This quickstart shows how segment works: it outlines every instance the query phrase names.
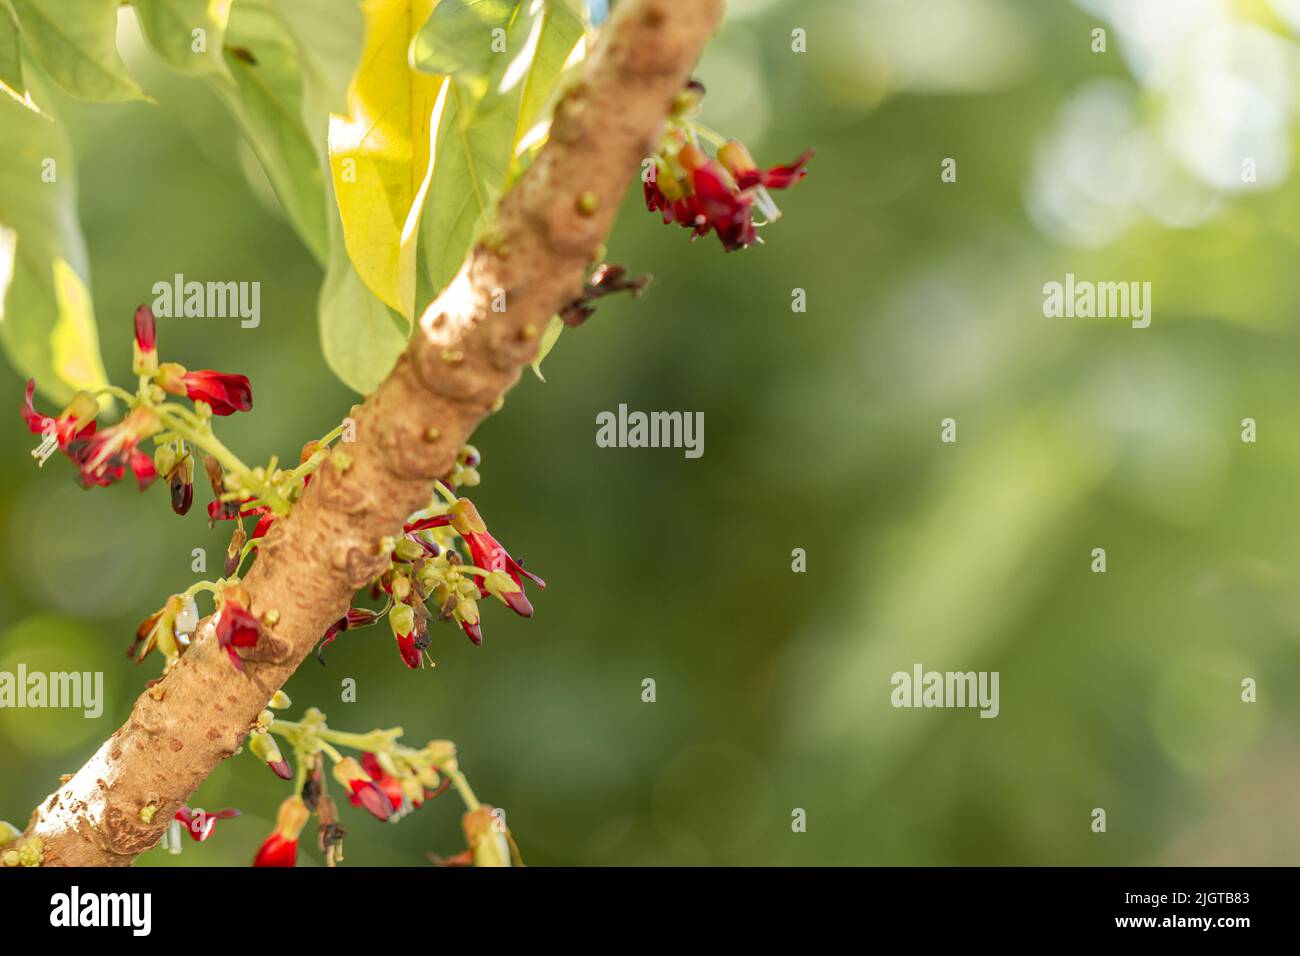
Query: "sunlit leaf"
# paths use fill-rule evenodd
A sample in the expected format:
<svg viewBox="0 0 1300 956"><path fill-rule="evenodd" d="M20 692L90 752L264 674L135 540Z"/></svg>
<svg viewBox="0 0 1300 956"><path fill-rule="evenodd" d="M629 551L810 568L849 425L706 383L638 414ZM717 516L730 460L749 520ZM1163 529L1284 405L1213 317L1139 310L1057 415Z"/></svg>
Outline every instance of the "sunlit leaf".
<svg viewBox="0 0 1300 956"><path fill-rule="evenodd" d="M449 81L437 135L429 187L426 194L420 226L420 253L432 292L440 291L458 271L466 253L477 235L491 226L496 202L502 191L510 158L515 119L511 113L503 111L480 119L466 128L460 123L460 105L464 95L458 83Z"/></svg>
<svg viewBox="0 0 1300 956"><path fill-rule="evenodd" d="M98 389L106 384L89 294L87 257L77 218L76 177L71 147L63 127L6 96L0 98L0 128L5 129L5 148L0 151L0 344L19 374L36 378L41 390L55 401L66 401L77 388Z"/></svg>
<svg viewBox="0 0 1300 956"><path fill-rule="evenodd" d="M55 83L74 96L92 101L122 101L147 98L125 69L116 49L117 13L120 0L9 0L30 48Z"/></svg>
<svg viewBox="0 0 1300 956"><path fill-rule="evenodd" d="M549 130L552 108L565 76L579 64L585 51L585 39L590 28L586 5L579 0L527 0L525 14L517 17L506 39L507 54L496 63L480 108L482 114L515 107L517 119L508 182L512 182L544 143Z"/></svg>
<svg viewBox="0 0 1300 956"><path fill-rule="evenodd" d="M289 218L311 253L323 263L329 254L323 176L316 144L305 127L302 108L303 82L295 44L270 7L260 0L241 0L233 6L227 33L225 60L233 81L214 76L214 85L239 122Z"/></svg>
<svg viewBox="0 0 1300 956"><path fill-rule="evenodd" d="M363 394L372 391L388 372L407 343L409 322L380 301L360 279L346 253L341 222L328 169L326 138L330 111L345 108L347 87L361 56L363 20L359 9L350 3L340 5L334 0L275 0L274 9L296 46L301 73L303 122L317 151L318 164L323 173L329 254L318 304L318 320L323 354L332 372L349 387Z"/></svg>
<svg viewBox="0 0 1300 956"><path fill-rule="evenodd" d="M416 288L416 250L423 195L430 159L430 123L444 79L411 69L407 55L414 32L434 8L432 0L365 0L366 39L360 65L348 89L349 115L330 117L329 144L331 171L347 249L358 275L382 301L409 319L413 313Z"/></svg>
<svg viewBox="0 0 1300 956"><path fill-rule="evenodd" d="M391 369L408 342L408 324L406 319L386 306L362 282L349 259L336 221L325 279L320 293L319 318L322 350L328 366L344 384L363 395L372 392Z"/></svg>
<svg viewBox="0 0 1300 956"><path fill-rule="evenodd" d="M478 102L487 91L490 79L497 71L497 64L506 60L507 39L517 20L525 15L526 0L449 0L439 4L415 38L410 50L411 62L416 68L434 74L455 76L462 89L462 109L465 117L472 118Z"/></svg>
<svg viewBox="0 0 1300 956"><path fill-rule="evenodd" d="M544 143L551 105L567 64L573 62L589 26L584 7L575 0L528 0L518 3L484 0L477 3L444 3L436 9L412 46L412 61L422 69L441 69L453 76L439 122L431 177L421 222L421 257L432 293L441 289L455 274L475 237L492 226L496 201L524 165L523 160Z"/></svg>
<svg viewBox="0 0 1300 956"><path fill-rule="evenodd" d="M11 12L4 5L0 3L0 91L21 100L25 100L25 87L22 76L21 55L18 29Z"/></svg>
<svg viewBox="0 0 1300 956"><path fill-rule="evenodd" d="M183 72L198 75L224 72L222 50L232 0L133 0L143 32L150 45L168 65Z"/></svg>

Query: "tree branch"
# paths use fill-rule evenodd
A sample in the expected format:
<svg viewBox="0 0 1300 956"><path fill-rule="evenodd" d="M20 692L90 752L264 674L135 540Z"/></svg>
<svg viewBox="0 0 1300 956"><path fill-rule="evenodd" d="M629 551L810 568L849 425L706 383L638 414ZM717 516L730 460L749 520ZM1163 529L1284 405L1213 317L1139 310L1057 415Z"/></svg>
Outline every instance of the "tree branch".
<svg viewBox="0 0 1300 956"><path fill-rule="evenodd" d="M332 622L344 614L354 594L387 565L381 539L398 534L407 515L429 503L435 479L448 473L460 448L532 359L547 320L581 292L584 276L642 159L652 154L662 123L721 16L722 0L625 0L602 33L581 80L559 104L548 143L518 185L503 199L493 235L472 250L457 277L424 313L413 341L375 393L353 411L357 441L333 451L287 519L275 522L245 580L254 614L271 621L239 674L216 643L212 618L202 623L192 644L165 679L139 696L129 718L79 771L36 809L25 837L40 837L44 865L125 865L157 843L174 813L221 761L236 752L271 695L289 678ZM505 291L505 312L490 309L496 290Z"/></svg>

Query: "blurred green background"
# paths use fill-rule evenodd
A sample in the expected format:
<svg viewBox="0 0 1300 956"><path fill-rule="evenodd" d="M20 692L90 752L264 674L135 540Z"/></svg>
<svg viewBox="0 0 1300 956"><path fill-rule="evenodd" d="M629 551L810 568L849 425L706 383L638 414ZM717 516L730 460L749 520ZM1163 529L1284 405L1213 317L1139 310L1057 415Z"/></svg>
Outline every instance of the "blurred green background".
<svg viewBox="0 0 1300 956"><path fill-rule="evenodd" d="M610 300L547 358L545 385L528 375L474 439L485 457L476 502L498 536L549 582L531 621L485 606L485 646L474 649L454 627L434 629L435 670L406 671L386 626L343 635L323 668L310 659L286 687L296 706L319 705L340 730L402 725L413 742L450 737L480 798L504 808L528 864L1295 864L1300 858L1296 811L1300 523L1289 482L1300 470L1299 183L1295 175L1299 3L1283 2L1049 3L1005 0L737 1L697 73L708 89L703 121L746 140L760 163L788 162L807 145L819 150L806 181L778 198L786 217L762 231L767 244L735 255L660 225L631 195L609 244L610 258L657 277L641 302ZM250 375L257 407L220 431L245 461L288 456L336 424L354 399L325 369L314 321L321 272L243 168L249 164L229 116L203 86L163 72L138 47L122 53L158 105L56 104L75 141L96 311L110 378L129 378L131 311L169 276L262 282L262 325L246 331L230 320L160 319L163 357ZM134 666L124 654L138 620L192 580L191 548L219 566L226 534L207 530L201 506L180 520L157 489L81 492L60 460L38 470L17 413L23 381L6 368L0 376L14 413L2 417L0 668L104 670L107 704L99 721L55 710L0 711L1 817L18 823L121 722L157 663ZM191 803L244 811L205 844L145 854L140 865L246 865L287 788L245 753L217 769ZM349 864L416 865L460 849L459 803L449 794L391 826L344 807ZM1000 671L1001 714L890 708L890 675L918 662L928 669ZM1151 281L1154 322L1043 318L1041 286L1069 273L1099 281ZM618 408L703 411L706 453L595 447L595 414ZM958 443L939 442L942 418L957 419ZM1107 548L1108 573L1089 572L1094 547ZM1258 420L1258 443L1241 443L1242 418ZM1090 832L1092 808L1106 808L1108 833ZM1242 678L1259 682L1258 703L1240 701ZM957 183L939 181L944 157L958 160ZM1241 182L1242 158L1257 160L1258 182ZM794 547L807 549L807 573L791 573ZM807 313L791 312L792 289L807 290ZM807 53L791 52L792 29L807 31ZM793 809L807 810L807 833L791 832ZM1090 51L1096 26L1107 30L1107 53ZM359 699L342 704L339 684L351 677ZM640 700L645 677L657 681L657 702Z"/></svg>

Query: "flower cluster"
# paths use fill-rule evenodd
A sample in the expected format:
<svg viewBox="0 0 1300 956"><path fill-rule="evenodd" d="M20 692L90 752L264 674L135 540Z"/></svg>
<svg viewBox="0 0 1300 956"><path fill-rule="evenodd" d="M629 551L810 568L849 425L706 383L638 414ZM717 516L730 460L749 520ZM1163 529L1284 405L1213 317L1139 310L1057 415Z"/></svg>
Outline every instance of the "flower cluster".
<svg viewBox="0 0 1300 956"><path fill-rule="evenodd" d="M130 470L142 491L161 474L169 483L174 511L186 514L192 500L193 464L189 447L213 415L223 416L252 408L252 393L247 377L206 370L191 371L176 363L158 363L156 320L147 305L136 310L133 370L140 380L136 394L110 387L94 394L80 390L56 417L39 414L34 407L35 380L28 381L22 415L30 431L44 438L38 456L58 450L75 465L79 481L85 488L115 484ZM103 402L112 397L123 399L129 408L120 422L100 430L96 420ZM183 396L195 403L192 410L167 402L167 395ZM152 438L159 447L153 456L141 450L141 443Z"/></svg>
<svg viewBox="0 0 1300 956"><path fill-rule="evenodd" d="M704 89L694 80L678 99L658 150L642 179L647 210L661 212L664 224L675 223L692 231L692 239L715 231L726 251L741 249L760 241L756 228L780 217L780 213L768 190L786 189L803 179L813 151L807 150L792 163L764 169L757 166L744 144L736 140L727 140L692 119ZM717 144L716 155L712 157L699 145L704 138ZM765 220L755 224L754 214L757 210Z"/></svg>
<svg viewBox="0 0 1300 956"><path fill-rule="evenodd" d="M341 860L344 834L329 788L329 778L342 787L348 802L382 821L396 821L454 786L472 813L482 809L458 765L455 746L449 741L435 740L418 749L400 745L401 727L360 734L332 730L319 710L311 707L297 723L277 718L269 708L260 715L250 737L250 750L279 776L288 779L293 775L273 736L280 737L292 753L297 769L293 793L281 803L274 829L256 853L253 866L286 867L296 866L300 837L313 816L317 817L317 844L330 866ZM288 698L280 691L270 703L275 709L289 706ZM340 753L339 747L360 751L360 759ZM327 760L333 765L329 775L324 772Z"/></svg>
<svg viewBox="0 0 1300 956"><path fill-rule="evenodd" d="M444 499L412 516L392 546L388 567L373 581L372 594L387 596L387 604L379 610L354 607L330 626L321 643L318 655L342 633L387 617L402 660L410 669L419 668L430 641L428 628L431 620L455 621L474 644L480 645L483 638L479 600L494 597L521 616L530 617L534 609L524 591L524 578L543 589L546 583L512 556L490 532L471 500L456 495L441 482L438 488ZM468 445L461 457L473 467L478 464L478 452Z"/></svg>

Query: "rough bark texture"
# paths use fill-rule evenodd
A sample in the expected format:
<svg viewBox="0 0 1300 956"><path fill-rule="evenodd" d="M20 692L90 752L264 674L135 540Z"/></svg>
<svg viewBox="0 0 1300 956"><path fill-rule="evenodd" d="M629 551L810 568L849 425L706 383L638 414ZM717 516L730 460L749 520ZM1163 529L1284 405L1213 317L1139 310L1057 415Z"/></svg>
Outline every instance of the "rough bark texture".
<svg viewBox="0 0 1300 956"><path fill-rule="evenodd" d="M216 645L211 618L202 624L192 645L165 679L138 698L130 717L80 770L36 809L26 834L43 840L43 865L126 865L157 842L175 812L221 761L239 749L257 715L349 604L353 594L386 565L380 539L399 533L404 518L430 501L434 479L448 473L461 446L534 355L548 318L580 292L585 274L641 161L652 153L664 119L721 16L722 0L627 0L604 29L579 85L560 103L549 142L531 169L502 202L493 239L474 248L456 279L427 310L408 350L379 389L352 412L358 428L347 468L327 459L291 515L273 526L245 580L254 613L279 612L240 674ZM506 311L491 312L493 291L505 290ZM145 807L156 807L148 823L141 816Z"/></svg>

